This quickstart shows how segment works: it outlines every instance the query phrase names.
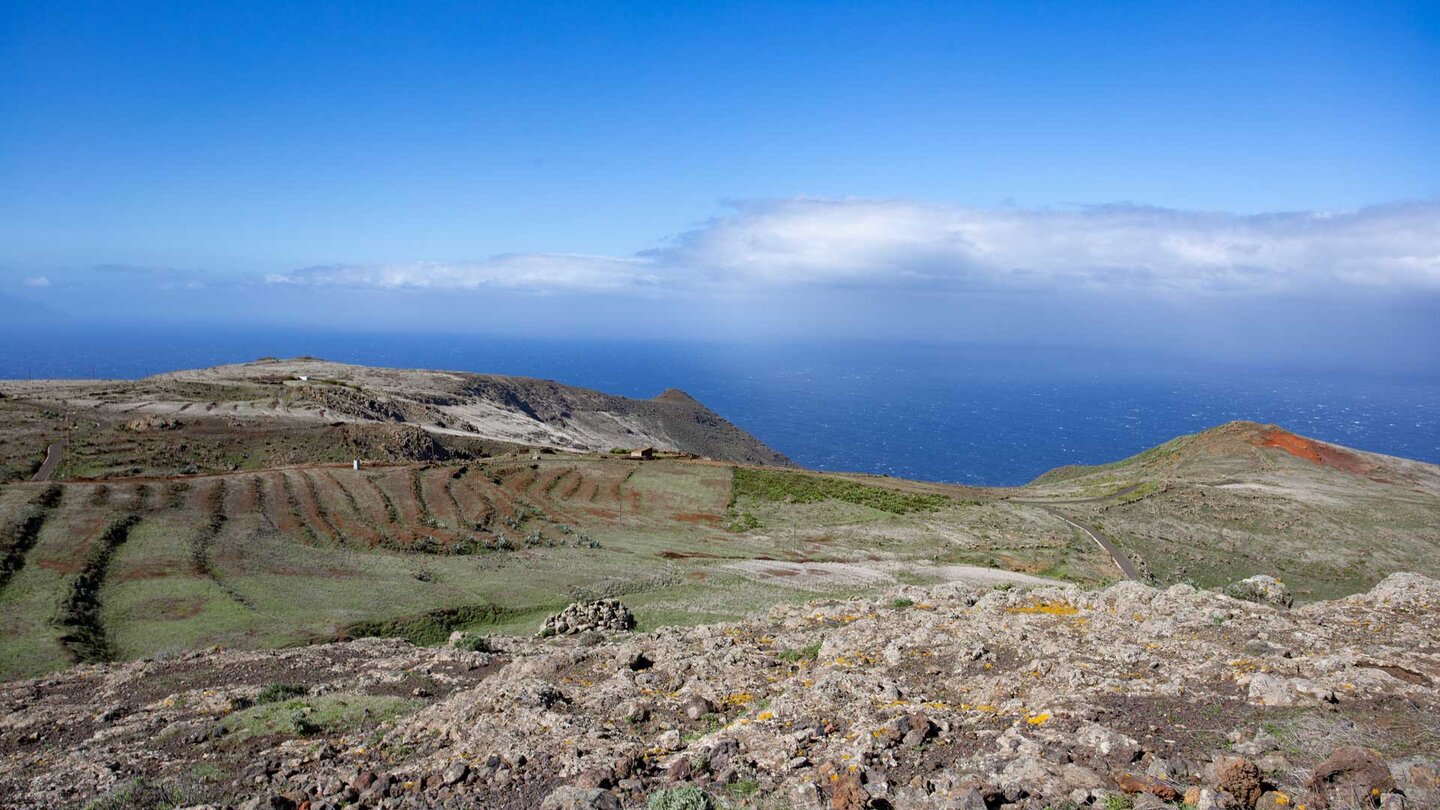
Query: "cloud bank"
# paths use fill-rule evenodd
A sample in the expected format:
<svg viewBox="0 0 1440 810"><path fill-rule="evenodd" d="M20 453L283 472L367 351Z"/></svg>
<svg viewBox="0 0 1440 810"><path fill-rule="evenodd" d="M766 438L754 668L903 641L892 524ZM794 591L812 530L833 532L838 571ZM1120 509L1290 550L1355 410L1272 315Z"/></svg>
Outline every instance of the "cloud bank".
<svg viewBox="0 0 1440 810"><path fill-rule="evenodd" d="M982 209L894 200L797 198L732 204L732 211L636 255L619 257L567 254L509 254L480 261L310 267L267 277L274 284L368 288L495 289L555 292L756 290L813 287L1090 290L1131 290L1186 294L1224 294L1310 292L1341 288L1440 291L1440 202L1399 203L1338 212L1315 211L1243 215L1115 205L1060 209Z"/></svg>

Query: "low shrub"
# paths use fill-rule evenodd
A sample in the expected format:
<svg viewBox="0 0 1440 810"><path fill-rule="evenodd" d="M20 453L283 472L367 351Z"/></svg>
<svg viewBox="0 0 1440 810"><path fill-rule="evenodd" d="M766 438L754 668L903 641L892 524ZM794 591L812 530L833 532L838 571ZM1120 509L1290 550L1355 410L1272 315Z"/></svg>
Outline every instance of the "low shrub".
<svg viewBox="0 0 1440 810"><path fill-rule="evenodd" d="M648 800L647 805L648 810L714 810L716 803L710 795L701 789L693 785L671 789L663 789L651 795Z"/></svg>
<svg viewBox="0 0 1440 810"><path fill-rule="evenodd" d="M285 701L308 694L308 689L302 685L294 684L278 684L270 684L258 694L254 700L255 704L260 705Z"/></svg>
<svg viewBox="0 0 1440 810"><path fill-rule="evenodd" d="M798 662L803 661L812 661L817 658L821 645L820 641L798 649L786 650L777 653L777 657L783 660Z"/></svg>
<svg viewBox="0 0 1440 810"><path fill-rule="evenodd" d="M477 633L466 633L455 642L455 647L462 650L473 652L490 652L492 649L488 636Z"/></svg>

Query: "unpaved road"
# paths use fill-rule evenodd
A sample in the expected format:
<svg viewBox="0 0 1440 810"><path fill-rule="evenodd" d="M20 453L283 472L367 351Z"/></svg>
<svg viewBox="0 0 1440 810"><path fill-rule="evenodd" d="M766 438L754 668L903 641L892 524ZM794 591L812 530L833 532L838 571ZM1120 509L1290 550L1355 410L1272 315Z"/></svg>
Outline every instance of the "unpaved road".
<svg viewBox="0 0 1440 810"><path fill-rule="evenodd" d="M48 447L46 458L33 477L31 481L47 481L57 466L62 455L63 449L66 443L64 439L55 441Z"/></svg>

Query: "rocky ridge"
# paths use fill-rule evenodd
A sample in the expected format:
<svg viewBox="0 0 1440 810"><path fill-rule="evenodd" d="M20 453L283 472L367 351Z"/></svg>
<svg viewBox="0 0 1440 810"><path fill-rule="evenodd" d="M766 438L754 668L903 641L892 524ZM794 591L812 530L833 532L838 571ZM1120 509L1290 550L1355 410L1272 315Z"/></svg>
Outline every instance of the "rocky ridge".
<svg viewBox="0 0 1440 810"><path fill-rule="evenodd" d="M1028 809L1095 806L1237 808L1439 808L1440 672L1440 581L1396 573L1365 594L1288 610L1267 582L1268 604L1177 585L1162 590L1127 582L1097 592L1068 587L978 590L959 585L902 589L883 600L833 601L775 608L767 617L742 623L630 633L492 639L488 653L373 639L272 652L208 652L173 660L75 668L46 678L0 685L0 790L15 807L52 807L99 797L164 795L171 804L256 807L384 807L609 808L651 806ZM386 696L406 707L375 723L327 728L327 705ZM248 734L242 719L275 704L297 715L292 731ZM277 682L293 680L294 699L264 704Z"/></svg>

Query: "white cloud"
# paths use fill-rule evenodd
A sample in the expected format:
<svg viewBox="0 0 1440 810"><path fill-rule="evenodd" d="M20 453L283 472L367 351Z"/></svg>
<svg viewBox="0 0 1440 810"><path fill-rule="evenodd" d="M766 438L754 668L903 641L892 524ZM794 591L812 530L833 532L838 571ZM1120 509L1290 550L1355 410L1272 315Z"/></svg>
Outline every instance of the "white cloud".
<svg viewBox="0 0 1440 810"><path fill-rule="evenodd" d="M664 269L653 262L640 258L618 258L572 254L509 254L475 262L418 262L402 264L316 266L266 277L270 283L387 288L409 288L474 289L482 288L599 291L660 286Z"/></svg>
<svg viewBox="0 0 1440 810"><path fill-rule="evenodd" d="M41 275L39 276L33 276L24 278L22 282L23 286L34 288L41 288L51 286L51 280L46 276Z"/></svg>
<svg viewBox="0 0 1440 810"><path fill-rule="evenodd" d="M1440 290L1440 202L1405 203L1338 212L1304 212L1249 215L1182 211L1127 205L1056 209L984 209L888 200L800 198L735 205L732 211L636 256L619 258L566 254L505 255L478 262L314 267L268 278L278 283L396 288L494 288L589 291L702 288L739 289L808 286L892 287L924 285L967 288L1138 289L1172 292L1287 292L1342 287Z"/></svg>

